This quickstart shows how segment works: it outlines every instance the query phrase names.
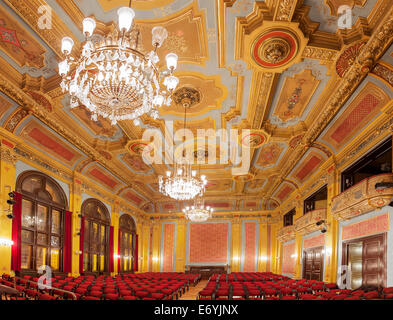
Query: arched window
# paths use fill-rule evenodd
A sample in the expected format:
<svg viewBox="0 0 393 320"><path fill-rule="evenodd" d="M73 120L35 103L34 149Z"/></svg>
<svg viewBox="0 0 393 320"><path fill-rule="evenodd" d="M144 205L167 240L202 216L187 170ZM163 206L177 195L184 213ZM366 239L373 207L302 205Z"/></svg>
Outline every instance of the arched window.
<svg viewBox="0 0 393 320"><path fill-rule="evenodd" d="M134 256L135 241L136 227L133 219L129 215L125 214L120 217L119 224L119 234L120 244L119 242L120 250L120 268L119 272L133 272L134 262Z"/></svg>
<svg viewBox="0 0 393 320"><path fill-rule="evenodd" d="M67 199L64 192L58 183L50 177L40 172L32 171L27 171L19 175L16 184L16 191L22 195L21 226L21 269L27 271L37 271L41 266L46 265L50 266L53 271L62 271L63 263L64 235L64 224L65 212L67 208Z"/></svg>
<svg viewBox="0 0 393 320"><path fill-rule="evenodd" d="M81 211L85 219L84 228L84 243L83 272L108 272L109 268L108 266L109 260L109 246L108 248L109 238L110 216L107 208L103 203L96 199L87 199L82 205Z"/></svg>

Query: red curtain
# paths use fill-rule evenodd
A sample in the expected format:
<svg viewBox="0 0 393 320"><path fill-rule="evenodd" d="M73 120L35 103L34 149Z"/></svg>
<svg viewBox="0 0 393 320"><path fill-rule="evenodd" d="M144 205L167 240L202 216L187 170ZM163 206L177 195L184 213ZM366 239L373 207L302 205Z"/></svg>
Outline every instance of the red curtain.
<svg viewBox="0 0 393 320"><path fill-rule="evenodd" d="M80 238L80 250L81 254L79 256L79 272L80 274L83 273L83 269L84 255L84 233L85 225L84 227L85 219L84 217L81 217Z"/></svg>
<svg viewBox="0 0 393 320"><path fill-rule="evenodd" d="M11 270L18 271L22 270L21 269L21 221L22 199L22 195L18 193L14 192L14 200L17 202L13 206L13 213L14 217L12 221L12 240L14 244L11 249Z"/></svg>
<svg viewBox="0 0 393 320"><path fill-rule="evenodd" d="M114 272L114 227L112 226L110 226L109 235L109 272Z"/></svg>
<svg viewBox="0 0 393 320"><path fill-rule="evenodd" d="M118 257L119 255L118 262L118 273L122 272L121 271L121 257L120 259L121 253L121 232L119 228L118 237Z"/></svg>
<svg viewBox="0 0 393 320"><path fill-rule="evenodd" d="M136 233L135 238L135 245L134 262L134 270L135 272L138 271L138 236Z"/></svg>
<svg viewBox="0 0 393 320"><path fill-rule="evenodd" d="M68 273L72 272L72 213L66 210L65 215L64 236L64 257L63 268L63 272Z"/></svg>

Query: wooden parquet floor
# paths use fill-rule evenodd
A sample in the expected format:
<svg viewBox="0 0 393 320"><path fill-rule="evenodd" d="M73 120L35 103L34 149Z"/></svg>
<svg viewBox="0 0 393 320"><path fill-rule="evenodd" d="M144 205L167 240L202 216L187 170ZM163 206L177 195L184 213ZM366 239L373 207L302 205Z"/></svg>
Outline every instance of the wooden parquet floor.
<svg viewBox="0 0 393 320"><path fill-rule="evenodd" d="M196 300L198 293L204 289L207 284L208 281L206 280L201 280L195 287L191 286L190 287L189 291L187 292L182 296L181 296L179 300Z"/></svg>

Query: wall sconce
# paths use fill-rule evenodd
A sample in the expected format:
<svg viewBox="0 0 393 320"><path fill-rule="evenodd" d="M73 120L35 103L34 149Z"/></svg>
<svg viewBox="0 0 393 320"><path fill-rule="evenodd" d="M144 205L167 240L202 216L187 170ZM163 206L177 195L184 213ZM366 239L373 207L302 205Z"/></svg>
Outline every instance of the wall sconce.
<svg viewBox="0 0 393 320"><path fill-rule="evenodd" d="M0 238L0 246L11 247L14 243L13 241L5 238Z"/></svg>
<svg viewBox="0 0 393 320"><path fill-rule="evenodd" d="M122 257L120 255L116 254L114 254L114 259L119 259Z"/></svg>
<svg viewBox="0 0 393 320"><path fill-rule="evenodd" d="M75 255L81 255L82 253L82 251L75 251L75 253L74 251Z"/></svg>
<svg viewBox="0 0 393 320"><path fill-rule="evenodd" d="M152 260L154 262L158 262L159 261L158 257L153 257Z"/></svg>
<svg viewBox="0 0 393 320"><path fill-rule="evenodd" d="M292 253L291 258L295 259L299 256L297 254L293 254Z"/></svg>
<svg viewBox="0 0 393 320"><path fill-rule="evenodd" d="M240 258L237 256L235 256L231 259L236 262L240 261Z"/></svg>
<svg viewBox="0 0 393 320"><path fill-rule="evenodd" d="M269 259L265 256L262 256L258 259L261 261L266 261Z"/></svg>

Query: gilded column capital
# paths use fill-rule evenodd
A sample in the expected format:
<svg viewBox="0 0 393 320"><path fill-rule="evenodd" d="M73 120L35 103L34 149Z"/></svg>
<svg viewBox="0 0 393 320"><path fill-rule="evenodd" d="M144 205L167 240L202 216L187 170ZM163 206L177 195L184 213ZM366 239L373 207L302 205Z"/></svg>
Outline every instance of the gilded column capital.
<svg viewBox="0 0 393 320"><path fill-rule="evenodd" d="M17 156L14 151L10 148L6 146L1 145L0 157L1 161L1 162L5 162L15 167L16 163L18 159Z"/></svg>

